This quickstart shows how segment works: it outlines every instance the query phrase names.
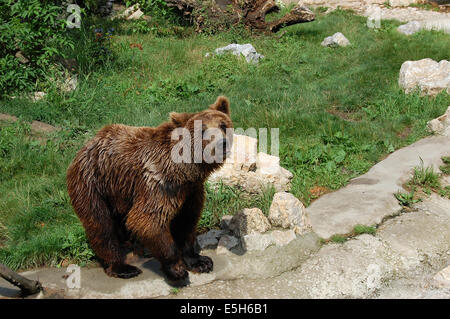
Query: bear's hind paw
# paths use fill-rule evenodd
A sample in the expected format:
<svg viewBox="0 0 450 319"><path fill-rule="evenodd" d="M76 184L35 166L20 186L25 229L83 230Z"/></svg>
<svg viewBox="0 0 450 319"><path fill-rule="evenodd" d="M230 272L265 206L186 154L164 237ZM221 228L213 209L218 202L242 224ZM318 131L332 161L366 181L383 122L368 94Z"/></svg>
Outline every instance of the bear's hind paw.
<svg viewBox="0 0 450 319"><path fill-rule="evenodd" d="M105 270L108 276L119 278L127 279L130 278L137 276L143 272L137 267L130 265L123 263L125 264L115 264L111 266L106 269Z"/></svg>

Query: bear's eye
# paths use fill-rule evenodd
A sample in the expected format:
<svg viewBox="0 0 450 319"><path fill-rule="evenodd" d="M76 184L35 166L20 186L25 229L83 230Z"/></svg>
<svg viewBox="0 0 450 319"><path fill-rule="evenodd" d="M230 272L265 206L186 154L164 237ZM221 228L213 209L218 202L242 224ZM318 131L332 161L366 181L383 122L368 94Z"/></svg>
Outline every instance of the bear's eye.
<svg viewBox="0 0 450 319"><path fill-rule="evenodd" d="M226 124L223 122L221 122L221 124L219 126L221 130L225 132L227 128Z"/></svg>
<svg viewBox="0 0 450 319"><path fill-rule="evenodd" d="M207 126L204 124L202 124L202 134L204 134L207 129Z"/></svg>

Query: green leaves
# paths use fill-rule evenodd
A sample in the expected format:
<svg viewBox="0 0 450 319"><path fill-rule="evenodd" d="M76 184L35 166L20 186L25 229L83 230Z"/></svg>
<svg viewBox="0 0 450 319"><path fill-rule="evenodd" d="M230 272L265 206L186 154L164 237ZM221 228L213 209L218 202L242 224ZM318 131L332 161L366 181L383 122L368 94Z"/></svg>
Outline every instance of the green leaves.
<svg viewBox="0 0 450 319"><path fill-rule="evenodd" d="M0 6L0 95L16 90L21 90L31 89L36 80L43 77L46 70L55 56L63 55L62 50L64 46L74 47L65 29L65 8L60 0L49 1L27 0L1 0ZM15 56L18 51L30 61L22 65Z"/></svg>

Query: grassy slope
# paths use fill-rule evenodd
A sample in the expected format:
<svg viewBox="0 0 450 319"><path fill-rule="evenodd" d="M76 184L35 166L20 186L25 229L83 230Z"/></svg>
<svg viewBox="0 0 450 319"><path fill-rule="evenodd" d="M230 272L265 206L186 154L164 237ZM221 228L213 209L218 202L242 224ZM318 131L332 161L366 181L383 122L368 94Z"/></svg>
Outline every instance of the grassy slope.
<svg viewBox="0 0 450 319"><path fill-rule="evenodd" d="M283 37L253 36L239 30L213 36L190 34L184 37L158 37L152 34L116 35L111 42L117 59L101 68L89 67L90 57L84 53L82 42L76 53L83 67L92 71L80 77L79 89L66 96L51 90L47 100L34 103L20 99L0 101L0 113L14 114L24 120L41 120L64 128L45 146L29 139L28 126L21 124L0 128L0 262L15 268L24 268L43 264L56 265L65 258L82 264L93 256L86 243L83 230L70 206L65 188L65 170L76 152L86 140L105 124L112 123L154 126L167 119L169 111L197 111L212 103L217 95L223 94L231 98L234 127L280 127L281 164L294 173L292 192L306 204L312 199L311 188L318 186L331 190L342 187L350 178L361 174L387 154L426 135L425 122L442 114L450 103L449 95L443 93L433 99L415 94L406 95L401 92L397 83L400 66L405 60L416 60L428 57L436 60L449 59L450 45L446 34L425 31L409 37L396 33L396 22L383 22L382 29L377 32L366 27L364 19L339 10L327 16L319 16L316 22L289 27ZM237 191L225 188L216 194L209 191L201 227L214 227L222 214L231 213L244 206L260 206L267 212L272 192L268 192L263 198L242 199ZM249 65L233 56L204 57L205 53L233 42L253 44L265 58L257 66ZM322 39L341 30L353 44L349 47L332 49L319 46ZM140 43L144 49L130 48L130 43Z"/></svg>

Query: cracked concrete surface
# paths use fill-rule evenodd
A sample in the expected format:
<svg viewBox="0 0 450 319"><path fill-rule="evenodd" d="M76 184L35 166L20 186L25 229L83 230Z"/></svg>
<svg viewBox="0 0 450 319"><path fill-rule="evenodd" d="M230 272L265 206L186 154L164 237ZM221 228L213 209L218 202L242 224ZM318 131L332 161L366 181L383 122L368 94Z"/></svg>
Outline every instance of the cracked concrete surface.
<svg viewBox="0 0 450 319"><path fill-rule="evenodd" d="M364 234L341 244L329 244L322 247L319 252L295 269L265 280L250 279L242 279L230 281L218 281L204 286L183 288L178 294L169 296L169 298L450 298L450 289L437 286L432 280L435 273L450 264L450 200L434 195L417 205L412 212L404 213L383 223L378 230L375 236Z"/></svg>

